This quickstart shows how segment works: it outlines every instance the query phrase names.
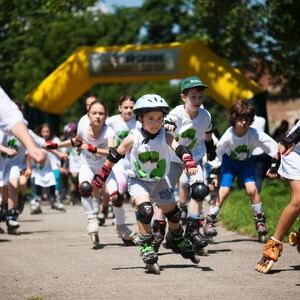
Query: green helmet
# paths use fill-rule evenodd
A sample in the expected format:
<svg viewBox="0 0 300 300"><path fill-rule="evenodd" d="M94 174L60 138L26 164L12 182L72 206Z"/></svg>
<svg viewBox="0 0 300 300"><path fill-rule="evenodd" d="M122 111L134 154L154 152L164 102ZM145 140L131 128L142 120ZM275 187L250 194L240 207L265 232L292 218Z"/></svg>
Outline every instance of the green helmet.
<svg viewBox="0 0 300 300"><path fill-rule="evenodd" d="M135 115L142 115L148 112L155 111L160 111L164 113L162 114L168 114L169 110L169 106L165 100L160 96L156 94L145 94L137 100L133 108L133 111Z"/></svg>

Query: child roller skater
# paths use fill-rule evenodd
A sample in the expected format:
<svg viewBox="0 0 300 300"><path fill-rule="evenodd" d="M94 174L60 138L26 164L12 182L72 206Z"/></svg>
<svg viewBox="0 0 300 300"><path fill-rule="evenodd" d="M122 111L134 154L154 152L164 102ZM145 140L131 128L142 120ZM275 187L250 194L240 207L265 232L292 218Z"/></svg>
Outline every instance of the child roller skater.
<svg viewBox="0 0 300 300"><path fill-rule="evenodd" d="M82 162L79 173L79 190L81 198L81 202L87 218L87 231L96 247L99 243L99 227L97 217L97 211L94 205L93 197L94 193L92 183L94 173L103 165L105 158L109 153L108 148L114 146L114 131L104 123L107 117L107 112L106 108L102 102L96 100L89 105L87 116L88 120L83 122L79 122L76 137L58 144L53 143L49 145L50 148L55 149L72 145L74 147L80 150Z"/></svg>
<svg viewBox="0 0 300 300"><path fill-rule="evenodd" d="M232 107L230 113L230 126L222 136L217 144L217 150L216 166L221 165L220 172L220 186L217 200L215 205L211 206L206 219L205 231L207 236L214 237L217 233L215 228L218 214L224 202L228 196L235 176L239 175L245 187L246 193L250 199L252 209L259 242L264 242L267 231L265 223L265 217L262 209L262 205L255 181L252 152L258 146L262 148L268 155L272 157L272 163L271 167L267 172L268 178L275 178L277 175L277 170L279 166L279 162L277 158L277 143L269 136L265 133L250 127L255 115L255 108L249 101L238 100Z"/></svg>
<svg viewBox="0 0 300 300"><path fill-rule="evenodd" d="M280 176L289 180L292 193L290 202L283 211L278 222L274 235L267 241L262 250L263 257L256 263L256 271L263 273L268 273L272 267L274 262L276 262L281 255L283 250L283 245L282 241L284 236L296 220L300 213L300 163L299 165L300 157L300 121L298 121L287 136L281 141L278 147L278 150L281 155L281 163L278 172ZM296 246L299 253L300 253L300 246L299 229L298 232L291 232L289 239L291 245Z"/></svg>
<svg viewBox="0 0 300 300"><path fill-rule="evenodd" d="M137 100L134 106L133 111L138 119L143 124L141 128L132 129L129 134L121 143L117 148L111 148L103 167L97 171L99 172L94 176L93 185L99 188L103 185L110 173L112 166L127 154L130 166L129 180L128 182L129 192L135 204L137 221L139 232L138 240L141 255L145 264L149 271L156 274L160 273L159 265L157 263L158 257L153 247L153 240L150 223L153 216L153 205L160 207L166 216L168 221L169 229L166 238L170 247L174 252L179 253L185 258L189 258L195 263L199 263L199 259L195 255L192 245L183 235L183 230L180 224L180 210L176 205L172 190L165 177L168 173L170 161L170 146L184 162L186 170L189 174L193 174L197 171L195 163L187 147L178 144L171 134L167 133L162 127L164 116L169 112L169 107L165 100L158 95L152 94L146 94Z"/></svg>
<svg viewBox="0 0 300 300"><path fill-rule="evenodd" d="M214 158L215 154L215 149L212 138L212 134L213 126L209 112L203 108L203 94L207 86L203 84L201 80L195 76L191 76L184 79L181 83L181 98L184 104L176 107L171 111L165 119L164 124L165 128L170 131L174 131L172 134L178 142L186 147L191 151L192 155L196 162L197 170L194 174L186 174L186 184L190 193L191 199L188 205L186 223L185 237L192 243L195 250L198 255L206 255L207 252L205 248L208 244L205 238L200 232L200 228L202 225L202 211L203 201L213 188L206 185L202 160L206 152L210 158ZM168 177L174 190L185 167L180 158L171 152L171 160L170 169ZM159 226L159 230L155 229L161 235L164 217L158 209L156 215L155 225ZM158 243L162 241L162 237L158 242L156 248L160 248ZM169 246L166 242L165 246Z"/></svg>

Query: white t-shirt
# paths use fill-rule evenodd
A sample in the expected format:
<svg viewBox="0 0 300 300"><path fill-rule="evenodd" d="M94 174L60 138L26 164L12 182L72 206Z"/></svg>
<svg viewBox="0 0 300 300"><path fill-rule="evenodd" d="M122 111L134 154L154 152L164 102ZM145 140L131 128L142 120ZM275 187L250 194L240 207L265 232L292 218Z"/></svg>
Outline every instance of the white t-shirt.
<svg viewBox="0 0 300 300"><path fill-rule="evenodd" d="M254 120L250 127L251 127L264 132L265 131L266 119L260 116L256 116L255 114L254 119ZM262 148L258 147L254 149L253 154L254 155L260 155L264 153L264 150Z"/></svg>
<svg viewBox="0 0 300 300"><path fill-rule="evenodd" d="M6 132L10 131L11 128L17 123L21 121L24 121L24 118L21 112L17 106L8 96L0 86L0 108L1 106L0 113L0 129Z"/></svg>
<svg viewBox="0 0 300 300"><path fill-rule="evenodd" d="M276 156L278 147L276 141L264 132L256 130L256 129L249 127L245 135L240 137L236 135L233 131L233 127L229 127L222 136L217 144L216 152L217 156L216 160L221 164L223 155L226 154L231 158L238 161L243 161L251 158L254 149L259 146L271 157Z"/></svg>
<svg viewBox="0 0 300 300"><path fill-rule="evenodd" d="M55 186L56 184L55 176L54 175L49 158L49 152L42 150L44 151L46 155L46 159L45 161L41 163L37 163L36 165L34 175L35 173L34 179L35 177L35 184L40 186L42 187L46 187Z"/></svg>
<svg viewBox="0 0 300 300"><path fill-rule="evenodd" d="M81 137L85 143L90 144L98 148L102 148L103 149L108 148L108 139L110 138L114 138L114 131L109 127L105 124L103 126L100 133L96 139L93 139L88 135L89 123L85 122L82 122L78 124L77 135ZM81 153L81 157L83 161L84 162L90 166L94 166L94 167L102 164L103 165L105 161L106 157L101 155L99 155L92 153L87 150L82 150Z"/></svg>
<svg viewBox="0 0 300 300"><path fill-rule="evenodd" d="M130 166L130 170L127 174L131 177L137 177L145 181L157 181L167 176L169 172L170 162L170 155L169 146L166 140L166 131L162 128L159 133L154 139L150 139L147 143L143 143L145 137L142 133L140 128L135 129L131 130L130 134L133 134L134 138L134 142L131 151L127 154L127 158L129 161Z"/></svg>
<svg viewBox="0 0 300 300"><path fill-rule="evenodd" d="M205 133L212 129L211 117L209 112L203 108L200 108L197 116L193 119L185 112L184 105L180 105L171 110L165 120L174 121L177 127L174 133L174 135L179 144L186 146L191 150L194 160L197 161L201 160L206 152L205 143ZM183 162L177 156L173 150L171 153L171 161L179 163Z"/></svg>
<svg viewBox="0 0 300 300"><path fill-rule="evenodd" d="M134 118L136 117L131 118L130 120L126 122L120 114L109 117L106 121L106 125L107 125L113 129L115 134L115 146L118 147L126 136L127 136L130 130L138 127L137 123L140 123Z"/></svg>
<svg viewBox="0 0 300 300"><path fill-rule="evenodd" d="M25 156L27 151L26 149L20 141L12 135L8 133L4 146L11 148L13 148L17 151L17 155L11 158L7 158L6 168L8 168L12 166L17 166L23 169L26 167L26 163ZM45 145L45 140L41 137L37 135L31 130L29 130L29 134L33 139L36 144L41 148Z"/></svg>
<svg viewBox="0 0 300 300"><path fill-rule="evenodd" d="M88 116L88 114L86 114L82 116L79 121L77 125L77 131L79 127L85 126L90 124L90 120Z"/></svg>

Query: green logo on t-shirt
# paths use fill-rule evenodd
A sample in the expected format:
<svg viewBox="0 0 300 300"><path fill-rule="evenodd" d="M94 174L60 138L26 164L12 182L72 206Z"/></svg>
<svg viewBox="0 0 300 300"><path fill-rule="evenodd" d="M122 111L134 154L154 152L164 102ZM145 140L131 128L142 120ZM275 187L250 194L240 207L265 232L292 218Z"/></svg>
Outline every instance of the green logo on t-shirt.
<svg viewBox="0 0 300 300"><path fill-rule="evenodd" d="M192 150L196 144L197 142L197 138L195 138L196 134L196 130L193 128L189 128L181 133L180 135L176 137L176 140L178 143L179 139L184 139L193 140L186 146L190 149L188 150Z"/></svg>
<svg viewBox="0 0 300 300"><path fill-rule="evenodd" d="M151 162L152 163L156 163L156 165L152 170L149 175L151 179L159 180L159 179L163 178L164 175L166 171L166 160L164 159L159 160L159 152L155 151L150 151L146 152L143 152L138 154L138 159L143 163ZM140 178L144 178L148 176L147 172L142 169L138 161L136 161L138 160L134 161L134 165Z"/></svg>
<svg viewBox="0 0 300 300"><path fill-rule="evenodd" d="M233 150L231 152L229 156L234 160L245 160L249 158L250 158L250 151L247 147L247 145L239 145Z"/></svg>

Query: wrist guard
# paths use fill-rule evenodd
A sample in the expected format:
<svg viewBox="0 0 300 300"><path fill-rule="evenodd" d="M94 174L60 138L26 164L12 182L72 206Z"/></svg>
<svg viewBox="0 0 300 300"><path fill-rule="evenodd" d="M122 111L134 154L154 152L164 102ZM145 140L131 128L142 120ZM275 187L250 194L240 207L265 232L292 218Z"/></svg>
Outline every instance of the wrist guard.
<svg viewBox="0 0 300 300"><path fill-rule="evenodd" d="M108 177L111 171L111 168L108 166L104 165L101 169L98 170L97 174L95 174L92 182L93 186L98 187L96 188L101 188L104 184Z"/></svg>
<svg viewBox="0 0 300 300"><path fill-rule="evenodd" d="M95 147L95 146L91 144L87 144L87 150L92 153L97 153L97 147Z"/></svg>
<svg viewBox="0 0 300 300"><path fill-rule="evenodd" d="M180 145L176 148L175 153L183 162L183 158L182 158L184 154L190 154L188 155L192 156L192 154L190 150L188 149L189 148L183 145Z"/></svg>
<svg viewBox="0 0 300 300"><path fill-rule="evenodd" d="M212 139L209 141L205 141L206 150L207 156L207 160L210 161L214 160L216 156L216 145L215 147L214 143Z"/></svg>
<svg viewBox="0 0 300 300"><path fill-rule="evenodd" d="M183 158L183 162L185 166L186 171L187 171L192 168L197 168L196 162L193 159L191 155L187 155Z"/></svg>
<svg viewBox="0 0 300 300"><path fill-rule="evenodd" d="M164 125L170 125L174 126L174 130L176 130L177 126L176 126L175 122L168 120L164 120L163 124L162 125L164 128Z"/></svg>
<svg viewBox="0 0 300 300"><path fill-rule="evenodd" d="M49 150L53 150L58 149L58 144L51 141L46 141L46 143L45 148Z"/></svg>
<svg viewBox="0 0 300 300"><path fill-rule="evenodd" d="M108 160L115 164L121 159L125 157L125 154L122 155L118 153L117 149L113 147L109 148L109 155L108 153L107 160Z"/></svg>
<svg viewBox="0 0 300 300"><path fill-rule="evenodd" d="M214 123L215 122L211 121L211 129L209 129L211 130L204 132L208 134L213 132L214 128Z"/></svg>
<svg viewBox="0 0 300 300"><path fill-rule="evenodd" d="M219 174L220 168L212 168L210 172L207 180L209 185L211 183L212 183L214 179L219 179Z"/></svg>
<svg viewBox="0 0 300 300"><path fill-rule="evenodd" d="M276 159L277 158L272 158L271 163L270 172L274 174L277 173L278 170L280 165L280 160Z"/></svg>

